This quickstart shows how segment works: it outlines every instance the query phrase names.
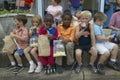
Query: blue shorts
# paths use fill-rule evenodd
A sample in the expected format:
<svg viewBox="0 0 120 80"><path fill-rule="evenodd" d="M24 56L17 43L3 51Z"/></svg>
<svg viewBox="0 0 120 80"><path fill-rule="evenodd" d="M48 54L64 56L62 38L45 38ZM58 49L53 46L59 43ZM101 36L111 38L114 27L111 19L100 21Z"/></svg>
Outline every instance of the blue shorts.
<svg viewBox="0 0 120 80"><path fill-rule="evenodd" d="M23 55L24 52L23 49L18 49L14 52L20 55Z"/></svg>

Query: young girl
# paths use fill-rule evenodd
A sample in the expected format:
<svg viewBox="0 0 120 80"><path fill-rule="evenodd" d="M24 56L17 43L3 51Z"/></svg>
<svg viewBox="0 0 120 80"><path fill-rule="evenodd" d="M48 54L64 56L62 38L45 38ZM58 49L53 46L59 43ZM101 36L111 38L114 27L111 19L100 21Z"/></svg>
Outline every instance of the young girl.
<svg viewBox="0 0 120 80"><path fill-rule="evenodd" d="M19 72L19 71L23 70L23 66L22 62L21 57L22 56L24 52L22 51L27 47L28 43L27 45L28 41L28 33L26 28L25 25L27 22L27 17L24 15L17 15L14 17L14 21L16 26L14 30L10 33L10 35L14 40L16 43L17 44L14 53L13 51L14 55L14 56L13 58L13 54L9 52L6 53L11 63L11 64L8 68L9 70L14 72L15 73ZM16 65L14 58L15 56L16 62L17 60L18 65Z"/></svg>
<svg viewBox="0 0 120 80"><path fill-rule="evenodd" d="M61 21L61 17L63 10L62 6L58 4L62 1L60 0L51 0L52 5L49 5L46 10L48 12L46 13L52 14L55 20L55 24L58 25Z"/></svg>
<svg viewBox="0 0 120 80"><path fill-rule="evenodd" d="M66 55L67 59L67 66L68 68L72 66L70 65L72 65L74 60L73 57L74 49L73 51L74 47L73 41L74 39L75 31L75 27L71 24L72 18L72 14L66 13L64 13L62 17L62 23L58 25L58 36L59 40L62 40L62 42L65 46L66 52L67 57ZM62 57L57 57L56 60L56 65L57 63L56 70L58 73L62 73L63 72L62 69Z"/></svg>
<svg viewBox="0 0 120 80"><path fill-rule="evenodd" d="M38 15L34 15L36 16L33 16L31 23L32 21L32 25L29 31L29 35L30 39L29 41L29 45L24 51L24 53L26 57L29 62L30 65L28 73L33 73L35 69L35 73L39 73L40 72L42 68L42 64L41 63L38 59L37 49L38 51L37 44L37 40L38 36L39 28L42 24L42 20L40 16ZM35 59L37 63L37 68L36 65L33 61L30 55L30 52Z"/></svg>
<svg viewBox="0 0 120 80"><path fill-rule="evenodd" d="M46 14L44 18L44 23L46 24L40 27L39 35L48 35L48 38L50 42L50 56L47 57L43 56L39 56L39 59L42 63L45 68L46 75L47 74L51 74L50 73L55 71L54 64L53 50L53 40L56 40L58 36L58 33L56 28L51 25L54 23L54 19L52 15L50 14Z"/></svg>

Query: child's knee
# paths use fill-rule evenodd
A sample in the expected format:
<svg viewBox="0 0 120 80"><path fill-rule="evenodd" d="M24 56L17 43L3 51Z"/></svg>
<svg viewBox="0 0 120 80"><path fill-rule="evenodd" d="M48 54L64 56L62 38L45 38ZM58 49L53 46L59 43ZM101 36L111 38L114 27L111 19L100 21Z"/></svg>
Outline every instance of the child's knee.
<svg viewBox="0 0 120 80"><path fill-rule="evenodd" d="M116 44L115 43L114 49L119 49L118 45Z"/></svg>
<svg viewBox="0 0 120 80"><path fill-rule="evenodd" d="M110 56L110 52L106 52L105 51L104 56L109 57Z"/></svg>
<svg viewBox="0 0 120 80"><path fill-rule="evenodd" d="M15 58L18 58L20 56L18 55L20 54L16 53L14 54Z"/></svg>
<svg viewBox="0 0 120 80"><path fill-rule="evenodd" d="M79 57L81 57L82 51L77 49L75 55Z"/></svg>

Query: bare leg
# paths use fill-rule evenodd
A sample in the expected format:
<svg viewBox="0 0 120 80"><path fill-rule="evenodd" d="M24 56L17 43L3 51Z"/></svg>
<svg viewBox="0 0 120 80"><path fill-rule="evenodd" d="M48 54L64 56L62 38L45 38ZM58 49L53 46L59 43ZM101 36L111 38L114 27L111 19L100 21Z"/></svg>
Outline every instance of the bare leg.
<svg viewBox="0 0 120 80"><path fill-rule="evenodd" d="M27 58L28 61L31 61L32 60L29 52L30 52L31 48L32 47L28 47L24 49L24 53L26 58Z"/></svg>
<svg viewBox="0 0 120 80"><path fill-rule="evenodd" d="M118 45L116 44L111 52L111 59L116 59L118 52Z"/></svg>
<svg viewBox="0 0 120 80"><path fill-rule="evenodd" d="M76 52L75 56L76 56L77 63L80 64L82 63L82 59L81 54L82 56L82 50L80 49L76 49L76 51L74 52Z"/></svg>
<svg viewBox="0 0 120 80"><path fill-rule="evenodd" d="M105 52L104 54L100 56L99 63L102 63L103 64L107 59L110 55L110 53L109 52Z"/></svg>
<svg viewBox="0 0 120 80"><path fill-rule="evenodd" d="M92 47L90 51L91 56L90 59L90 63L94 64L95 61L97 57L97 50L96 49Z"/></svg>

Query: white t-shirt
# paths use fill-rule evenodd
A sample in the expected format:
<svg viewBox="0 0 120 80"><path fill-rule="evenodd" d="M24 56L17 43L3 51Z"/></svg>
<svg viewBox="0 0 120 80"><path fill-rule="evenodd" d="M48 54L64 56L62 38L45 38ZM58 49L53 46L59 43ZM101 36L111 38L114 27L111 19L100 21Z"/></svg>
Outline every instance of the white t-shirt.
<svg viewBox="0 0 120 80"><path fill-rule="evenodd" d="M60 10L61 14L57 16L54 16L55 19L61 20L61 17L63 10L62 6L58 5L57 6L49 5L46 10L48 14L49 13L53 15L58 12L59 12Z"/></svg>

